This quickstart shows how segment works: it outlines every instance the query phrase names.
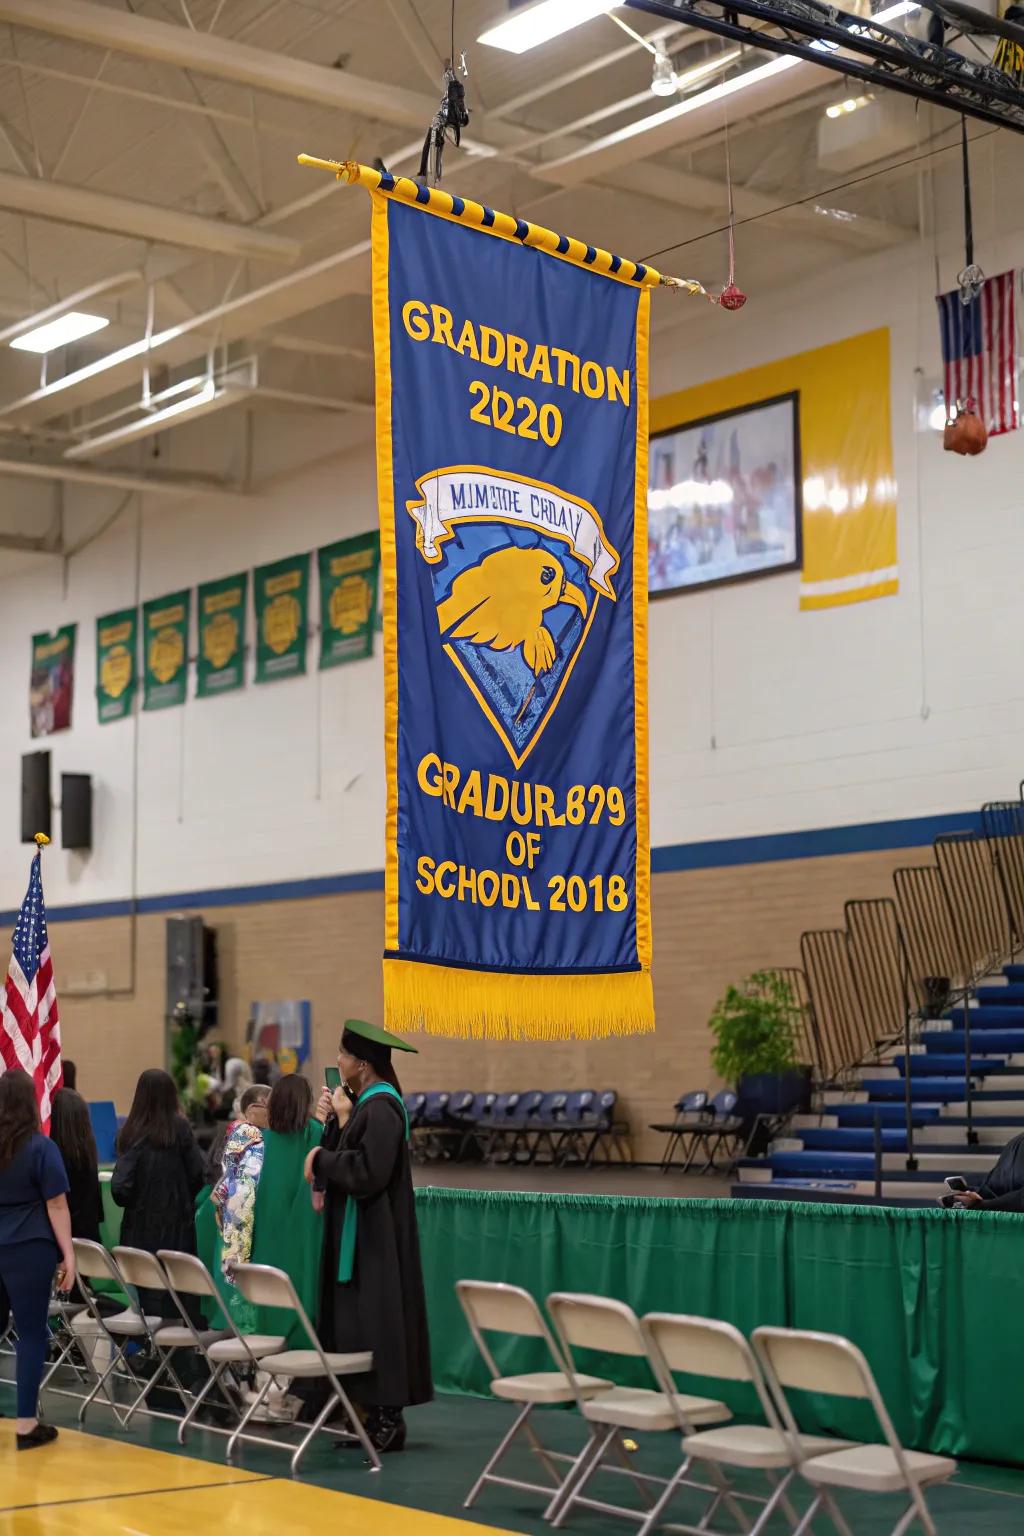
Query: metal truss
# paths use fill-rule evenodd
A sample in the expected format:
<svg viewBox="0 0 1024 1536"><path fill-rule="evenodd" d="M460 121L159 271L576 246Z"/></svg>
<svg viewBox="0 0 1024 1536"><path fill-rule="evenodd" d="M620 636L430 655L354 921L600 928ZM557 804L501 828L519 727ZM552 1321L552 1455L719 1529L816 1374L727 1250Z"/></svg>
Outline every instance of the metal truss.
<svg viewBox="0 0 1024 1536"><path fill-rule="evenodd" d="M898 91L980 120L1024 133L1024 92L1001 71L983 60L971 60L943 46L906 35L872 19L857 16L817 0L625 0L630 7L771 52L794 56L866 83ZM940 20L947 20L967 33L976 30L964 22L972 8L924 0L924 7ZM979 32L1006 36L1024 47L1024 28L985 17Z"/></svg>

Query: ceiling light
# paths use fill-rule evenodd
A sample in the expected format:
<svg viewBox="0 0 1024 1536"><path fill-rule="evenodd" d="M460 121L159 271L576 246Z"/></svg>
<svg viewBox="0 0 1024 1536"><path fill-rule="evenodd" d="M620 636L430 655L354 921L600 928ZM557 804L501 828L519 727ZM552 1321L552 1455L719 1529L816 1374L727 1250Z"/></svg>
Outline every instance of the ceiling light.
<svg viewBox="0 0 1024 1536"><path fill-rule="evenodd" d="M835 119L854 112L868 105L874 98L870 95L863 95L856 98L849 98L829 106L826 110L826 115L830 118Z"/></svg>
<svg viewBox="0 0 1024 1536"><path fill-rule="evenodd" d="M71 310L49 323L34 328L11 341L10 345L15 349L44 354L103 329L110 323L108 318Z"/></svg>
<svg viewBox="0 0 1024 1536"><path fill-rule="evenodd" d="M655 54L653 66L651 89L652 93L659 96L670 96L675 94L678 86L677 77L670 57L663 50L658 50Z"/></svg>
<svg viewBox="0 0 1024 1536"><path fill-rule="evenodd" d="M511 15L508 19L480 35L477 40L482 44L498 47L515 54L521 54L560 35L597 16L610 12L621 0L541 0L537 4Z"/></svg>

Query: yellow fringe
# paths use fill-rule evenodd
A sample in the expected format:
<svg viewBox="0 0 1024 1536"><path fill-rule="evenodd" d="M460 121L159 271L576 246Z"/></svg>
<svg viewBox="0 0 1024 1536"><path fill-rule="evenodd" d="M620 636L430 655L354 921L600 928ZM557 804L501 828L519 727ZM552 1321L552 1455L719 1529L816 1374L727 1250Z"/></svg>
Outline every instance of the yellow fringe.
<svg viewBox="0 0 1024 1536"><path fill-rule="evenodd" d="M416 1030L447 1037L498 1040L531 1040L593 1039L652 1032L654 1028L653 988L649 971L589 975L555 976L474 971L389 958L383 961L386 1028L399 1034Z"/></svg>

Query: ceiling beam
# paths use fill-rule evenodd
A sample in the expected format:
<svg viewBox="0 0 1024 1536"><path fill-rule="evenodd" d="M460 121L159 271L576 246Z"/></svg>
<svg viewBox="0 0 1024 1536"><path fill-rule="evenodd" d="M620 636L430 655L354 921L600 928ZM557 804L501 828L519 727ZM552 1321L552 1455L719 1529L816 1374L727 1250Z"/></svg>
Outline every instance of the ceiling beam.
<svg viewBox="0 0 1024 1536"><path fill-rule="evenodd" d="M155 243L231 256L235 258L295 263L302 252L298 242L282 235L73 186L0 172L0 206L32 217L91 228L105 233L114 232Z"/></svg>
<svg viewBox="0 0 1024 1536"><path fill-rule="evenodd" d="M161 476L100 469L64 463L47 463L37 459L25 460L0 456L0 477L29 478L52 482L88 484L163 496L190 497L212 497L237 504L246 498L246 491L220 481L194 477Z"/></svg>
<svg viewBox="0 0 1024 1536"><path fill-rule="evenodd" d="M346 72L271 52L227 38L81 0L0 0L0 21L122 53L156 61L312 105L328 107L371 120L425 128L437 110L438 96L422 94L393 84L384 85Z"/></svg>

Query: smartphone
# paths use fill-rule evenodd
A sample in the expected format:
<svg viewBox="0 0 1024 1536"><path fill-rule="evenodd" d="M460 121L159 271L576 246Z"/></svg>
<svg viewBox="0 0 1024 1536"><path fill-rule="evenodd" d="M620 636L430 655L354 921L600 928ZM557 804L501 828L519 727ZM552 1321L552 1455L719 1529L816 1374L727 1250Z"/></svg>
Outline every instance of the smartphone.
<svg viewBox="0 0 1024 1536"><path fill-rule="evenodd" d="M327 1066L325 1069L325 1083L332 1093L338 1089L341 1085L341 1078L340 1071L337 1066Z"/></svg>
<svg viewBox="0 0 1024 1536"><path fill-rule="evenodd" d="M944 1182L947 1189L955 1194L967 1192L968 1187L963 1177L955 1175L945 1178Z"/></svg>

